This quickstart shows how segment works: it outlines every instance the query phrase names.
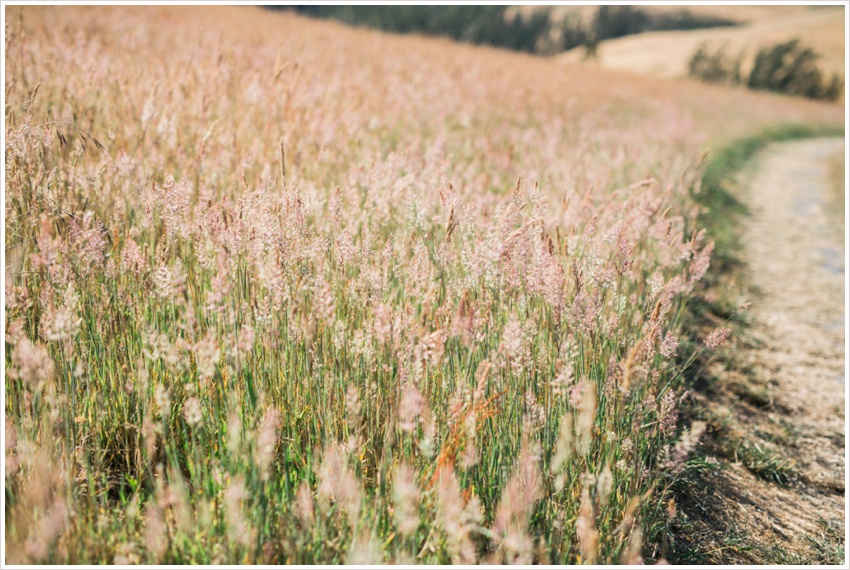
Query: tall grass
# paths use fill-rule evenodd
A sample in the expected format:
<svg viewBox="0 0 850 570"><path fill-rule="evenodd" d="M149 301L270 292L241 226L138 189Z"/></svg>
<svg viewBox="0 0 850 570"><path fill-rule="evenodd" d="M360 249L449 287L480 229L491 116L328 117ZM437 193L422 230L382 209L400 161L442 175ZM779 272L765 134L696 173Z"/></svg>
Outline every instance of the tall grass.
<svg viewBox="0 0 850 570"><path fill-rule="evenodd" d="M407 43L283 16L231 11L40 9L7 11L5 396L6 464L6 550L9 563L635 562L665 557L669 490L699 434L684 432L678 422L679 378L694 353L684 354L678 340L686 302L709 267L713 242L694 226L699 210L692 196L701 179L700 147L705 140L685 107L672 111L623 98L617 85L565 99L561 89L524 82L540 62L510 57L506 79L502 54L416 39ZM813 117L833 116L834 110L808 106Z"/></svg>

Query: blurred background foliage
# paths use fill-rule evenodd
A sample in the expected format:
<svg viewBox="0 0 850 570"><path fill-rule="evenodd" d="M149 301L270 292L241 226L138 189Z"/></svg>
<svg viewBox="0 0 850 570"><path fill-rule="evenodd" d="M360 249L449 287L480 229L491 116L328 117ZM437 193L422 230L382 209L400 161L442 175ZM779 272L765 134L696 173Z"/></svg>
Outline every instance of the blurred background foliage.
<svg viewBox="0 0 850 570"><path fill-rule="evenodd" d="M523 13L510 6L372 6L302 5L269 7L273 9L292 10L311 17L334 19L350 25L368 27L396 33L415 33L447 37L459 41L539 54L551 54L608 39L656 30L683 30L736 25L734 21L714 16L693 13L685 9L675 12L654 14L635 6L599 6L594 16L587 22L571 11L557 16L550 7L538 7L534 10Z"/></svg>

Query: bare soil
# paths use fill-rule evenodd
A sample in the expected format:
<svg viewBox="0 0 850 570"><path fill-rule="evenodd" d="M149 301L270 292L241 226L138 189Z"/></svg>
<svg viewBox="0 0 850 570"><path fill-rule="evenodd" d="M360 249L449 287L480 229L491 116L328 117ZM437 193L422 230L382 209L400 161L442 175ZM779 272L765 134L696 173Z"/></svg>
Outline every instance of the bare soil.
<svg viewBox="0 0 850 570"><path fill-rule="evenodd" d="M843 211L843 196L835 191L836 162L846 155L843 139L812 139L771 145L757 157L751 168L739 178L740 188L750 209L744 234L742 257L747 265L744 277L752 304L744 338L738 338L730 361L719 359L707 372L712 384L696 397L710 425L708 446L717 452L721 468L699 474L682 496L678 551L682 562L772 564L840 564L844 562L845 510L845 254L843 221L834 211Z"/></svg>

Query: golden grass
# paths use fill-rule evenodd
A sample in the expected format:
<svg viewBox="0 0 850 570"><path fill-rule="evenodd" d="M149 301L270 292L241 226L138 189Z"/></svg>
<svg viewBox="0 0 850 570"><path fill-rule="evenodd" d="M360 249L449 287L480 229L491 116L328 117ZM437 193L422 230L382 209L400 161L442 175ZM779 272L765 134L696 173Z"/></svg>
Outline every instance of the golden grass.
<svg viewBox="0 0 850 570"><path fill-rule="evenodd" d="M599 44L597 64L607 69L665 77L686 77L689 59L702 43L706 42L713 47L728 45L729 53L735 54L745 50L744 70L748 69L758 49L795 38L799 38L823 56L821 63L824 70L843 77L845 63L844 6L828 6L805 10L800 7L784 7L778 6L743 26L686 31L652 32L608 40ZM564 63L579 63L584 55L584 48L575 48L558 57ZM731 10L739 7L726 7Z"/></svg>

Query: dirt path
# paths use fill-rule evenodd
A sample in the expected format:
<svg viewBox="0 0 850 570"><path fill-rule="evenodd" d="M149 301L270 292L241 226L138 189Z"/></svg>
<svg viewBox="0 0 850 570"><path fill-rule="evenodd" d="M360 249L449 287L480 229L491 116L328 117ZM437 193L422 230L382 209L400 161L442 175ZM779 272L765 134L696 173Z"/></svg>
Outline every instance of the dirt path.
<svg viewBox="0 0 850 570"><path fill-rule="evenodd" d="M756 158L751 168L738 179L752 216L746 217L742 256L748 265L750 336L739 340L732 363L717 362L710 372L717 382L701 402L714 429L712 446L719 451L723 468L708 477L707 491L695 494L684 515L702 519L691 527L704 541L693 540L704 563L836 564L844 561L845 461L844 240L843 221L833 214L843 196L837 190L835 176L837 157L845 155L843 139L812 139L771 145Z"/></svg>

